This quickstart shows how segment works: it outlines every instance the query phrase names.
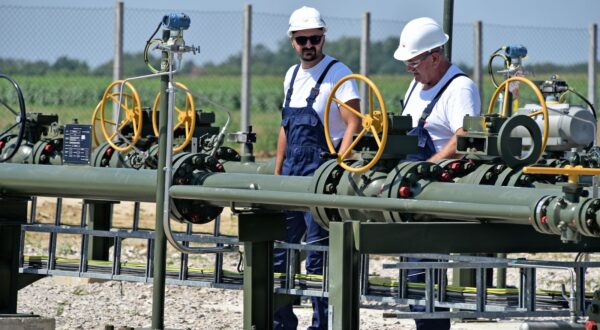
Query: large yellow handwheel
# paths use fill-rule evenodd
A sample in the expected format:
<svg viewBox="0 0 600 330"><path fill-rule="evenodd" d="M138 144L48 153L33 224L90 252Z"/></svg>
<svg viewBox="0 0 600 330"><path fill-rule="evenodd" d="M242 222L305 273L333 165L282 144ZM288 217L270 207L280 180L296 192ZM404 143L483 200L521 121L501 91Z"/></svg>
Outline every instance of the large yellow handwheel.
<svg viewBox="0 0 600 330"><path fill-rule="evenodd" d="M195 106L192 94L186 91L185 104L185 108L182 110L176 106L175 108L177 115L177 122L173 128L173 132L183 126L185 130L185 140L179 145L173 147L173 152L178 152L183 150L190 142L193 136L196 124ZM159 136L157 112L161 93L157 93L152 110L152 123L155 136ZM185 85L179 82L176 82L176 86L185 91L189 89Z"/></svg>
<svg viewBox="0 0 600 330"><path fill-rule="evenodd" d="M540 156L544 152L548 138L549 126L549 116L546 104L545 99L538 87L530 80L526 78L515 76L507 79L501 83L493 93L488 109L488 114L492 114L494 111L494 106L500 93L503 91L507 96L509 92L509 83L516 81L522 82L528 85L533 90L537 97L541 107L541 110L528 114L529 117L534 117L543 113L544 119L543 123L542 146ZM508 117L508 98L505 95L502 109L502 117Z"/></svg>
<svg viewBox="0 0 600 330"><path fill-rule="evenodd" d="M324 125L326 141L330 152L336 153L329 131L329 117L331 102L337 103L338 107L342 107L356 115L362 119L362 130L348 148L347 150L337 156L337 163L346 170L353 173L362 173L368 170L375 165L382 155L387 140L388 130L388 120L384 102L377 86L368 78L359 74L352 74L343 78L335 84L327 100L326 105L324 119ZM342 84L351 79L363 80L369 87L368 93L369 105L369 114L363 114L359 111L350 107L335 97L336 92ZM377 144L378 148L376 153L372 160L365 165L360 167L351 167L344 162L349 156L352 150L368 131L372 134ZM381 109L375 111L373 99L373 92L376 96Z"/></svg>
<svg viewBox="0 0 600 330"><path fill-rule="evenodd" d="M106 89L100 102L100 127L105 139L113 149L121 152L125 152L133 148L135 144L139 139L142 127L142 109L139 95L131 83L121 80L117 80L110 84ZM120 112L124 111L123 121L118 118L114 118L112 121L107 119L105 112L107 103L114 103L120 106ZM113 141L114 137L124 128L130 124L133 131L130 142L126 140L124 145L120 146ZM111 135L106 127L106 122L116 127ZM116 88L120 92L112 92ZM109 108L112 114L112 107ZM127 93L124 88L128 89ZM96 116L94 114L94 121Z"/></svg>
<svg viewBox="0 0 600 330"><path fill-rule="evenodd" d="M102 122L102 120L99 116L99 112L102 104L101 100L96 107L93 113L92 118L92 135L93 141L97 147L101 143L98 137L98 133L102 134L100 129L97 125L98 122ZM122 97L125 103L131 103L133 96L130 94L123 94ZM103 124L107 123L111 125L115 126L115 121L106 119ZM118 99L119 95L118 93L114 93L109 97L112 99Z"/></svg>

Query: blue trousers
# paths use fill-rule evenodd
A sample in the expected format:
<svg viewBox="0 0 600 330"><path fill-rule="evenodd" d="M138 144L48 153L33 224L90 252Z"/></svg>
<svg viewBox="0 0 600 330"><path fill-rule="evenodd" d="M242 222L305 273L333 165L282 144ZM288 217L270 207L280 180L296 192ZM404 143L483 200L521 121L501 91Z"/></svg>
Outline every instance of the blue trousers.
<svg viewBox="0 0 600 330"><path fill-rule="evenodd" d="M306 232L306 242L310 244L312 241L316 245L328 245L328 232L319 226L314 220L311 213L307 212L293 211L288 211L286 216L287 238L287 243L299 243ZM314 330L327 329L328 322L327 319L328 298L311 297L313 309L312 325L307 329ZM298 320L293 311L292 303L278 309L274 314L274 329L281 330L296 329L298 324ZM306 270L308 274L322 274L324 258L322 252L316 251L307 251L306 260ZM283 249L275 249L274 256L274 272L285 272L286 268L286 251Z"/></svg>

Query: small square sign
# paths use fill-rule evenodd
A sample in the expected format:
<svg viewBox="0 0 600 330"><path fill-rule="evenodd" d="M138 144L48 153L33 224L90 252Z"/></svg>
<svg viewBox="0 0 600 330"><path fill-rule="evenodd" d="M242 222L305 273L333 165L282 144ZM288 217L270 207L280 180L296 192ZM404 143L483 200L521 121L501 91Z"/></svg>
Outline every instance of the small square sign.
<svg viewBox="0 0 600 330"><path fill-rule="evenodd" d="M92 143L92 129L91 125L71 124L66 124L64 131L63 156L63 163L68 164L90 164L90 160Z"/></svg>

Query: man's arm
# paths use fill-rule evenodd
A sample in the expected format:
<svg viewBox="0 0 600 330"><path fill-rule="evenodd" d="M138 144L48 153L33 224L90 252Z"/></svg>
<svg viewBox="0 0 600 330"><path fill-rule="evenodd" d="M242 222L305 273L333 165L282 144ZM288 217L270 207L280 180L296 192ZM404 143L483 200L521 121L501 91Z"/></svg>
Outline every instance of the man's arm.
<svg viewBox="0 0 600 330"><path fill-rule="evenodd" d="M280 130L277 142L277 146L276 157L274 174L277 175L281 175L282 166L285 156L285 151L287 142L286 139L285 132L283 127L280 127Z"/></svg>
<svg viewBox="0 0 600 330"><path fill-rule="evenodd" d="M442 149L431 157L428 161L436 161L442 159L447 159L460 158L461 155L456 154L457 137L466 135L466 131L462 127L465 115L474 116L478 116L481 111L481 103L479 93L475 85L471 84L467 87L461 88L452 92L450 100L450 106L445 110L450 120L449 130L456 132L454 134Z"/></svg>
<svg viewBox="0 0 600 330"><path fill-rule="evenodd" d="M457 136L461 136L466 135L466 131L462 128L459 128L442 149L426 161L432 162L437 161L443 159L448 159L457 158L461 155L456 155Z"/></svg>
<svg viewBox="0 0 600 330"><path fill-rule="evenodd" d="M361 125L361 118L352 112L346 109L342 106L340 106L340 115L342 119L346 125L346 129L338 150L339 150L338 154L343 154L346 150L351 145L353 138L354 133L358 132ZM349 107L359 112L360 112L360 99L352 99L345 103Z"/></svg>

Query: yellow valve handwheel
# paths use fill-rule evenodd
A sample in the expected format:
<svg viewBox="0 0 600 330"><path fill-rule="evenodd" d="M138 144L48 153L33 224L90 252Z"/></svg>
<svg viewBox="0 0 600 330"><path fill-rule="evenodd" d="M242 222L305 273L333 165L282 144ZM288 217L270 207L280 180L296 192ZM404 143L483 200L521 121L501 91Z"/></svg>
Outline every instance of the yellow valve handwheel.
<svg viewBox="0 0 600 330"><path fill-rule="evenodd" d="M173 132L183 126L185 130L185 140L179 145L173 147L173 152L178 152L183 150L190 142L194 133L196 122L195 106L192 94L186 91L185 106L183 111L177 107L175 107L177 115L177 122L173 129ZM157 93L152 110L152 123L155 136L159 136L157 113L158 106L160 102L160 93ZM176 82L176 86L185 91L189 89L185 85L179 82Z"/></svg>
<svg viewBox="0 0 600 330"><path fill-rule="evenodd" d="M362 129L355 140L351 144L343 153L338 155L336 160L338 164L346 170L353 173L362 173L368 170L374 166L380 158L384 150L388 134L388 120L384 102L379 90L375 84L368 77L358 74L349 74L335 84L327 100L324 117L324 125L326 142L331 153L337 153L332 142L329 130L329 117L331 102L337 103L338 107L342 107L351 112L362 119ZM350 107L334 96L336 92L342 84L351 79L363 80L369 87L368 93L369 103L369 114L363 114L359 111ZM365 165L360 167L351 167L344 162L349 156L352 150L367 132L371 132L378 146L377 152L372 160ZM374 110L373 97L374 92L381 110Z"/></svg>
<svg viewBox="0 0 600 330"><path fill-rule="evenodd" d="M98 114L102 104L101 100L96 107L93 113L92 118L92 134L93 142L98 146L101 142L99 141L97 132L99 132L100 128L96 126L98 122L102 121ZM122 94L125 103L131 102L133 96L130 94ZM118 93L114 93L110 95L110 99L118 99ZM106 120L103 122L114 126L115 122L111 120Z"/></svg>
<svg viewBox="0 0 600 330"><path fill-rule="evenodd" d="M142 127L142 109L139 95L131 83L121 80L117 80L110 84L106 89L100 103L100 127L105 139L113 149L121 152L125 152L133 148L135 144L139 139ZM118 104L121 110L124 111L124 118L119 122L118 118L113 121L107 120L105 114L107 102ZM133 131L130 142L126 140L124 146L120 146L113 141L113 138L124 128L131 123ZM111 134L107 131L106 122L115 126L115 131ZM115 87L119 90L123 87L129 88L129 92L112 92Z"/></svg>
<svg viewBox="0 0 600 330"><path fill-rule="evenodd" d="M494 111L494 106L500 93L503 89L506 96L509 92L509 82L519 81L528 85L535 93L541 106L541 110L528 114L529 117L534 117L543 113L544 119L543 123L542 144L540 155L544 152L548 138L549 126L549 116L546 104L545 99L538 87L529 79L522 77L511 77L502 82L493 93L488 109L488 114L492 114ZM508 98L504 97L502 112L502 117L507 117L508 113Z"/></svg>

